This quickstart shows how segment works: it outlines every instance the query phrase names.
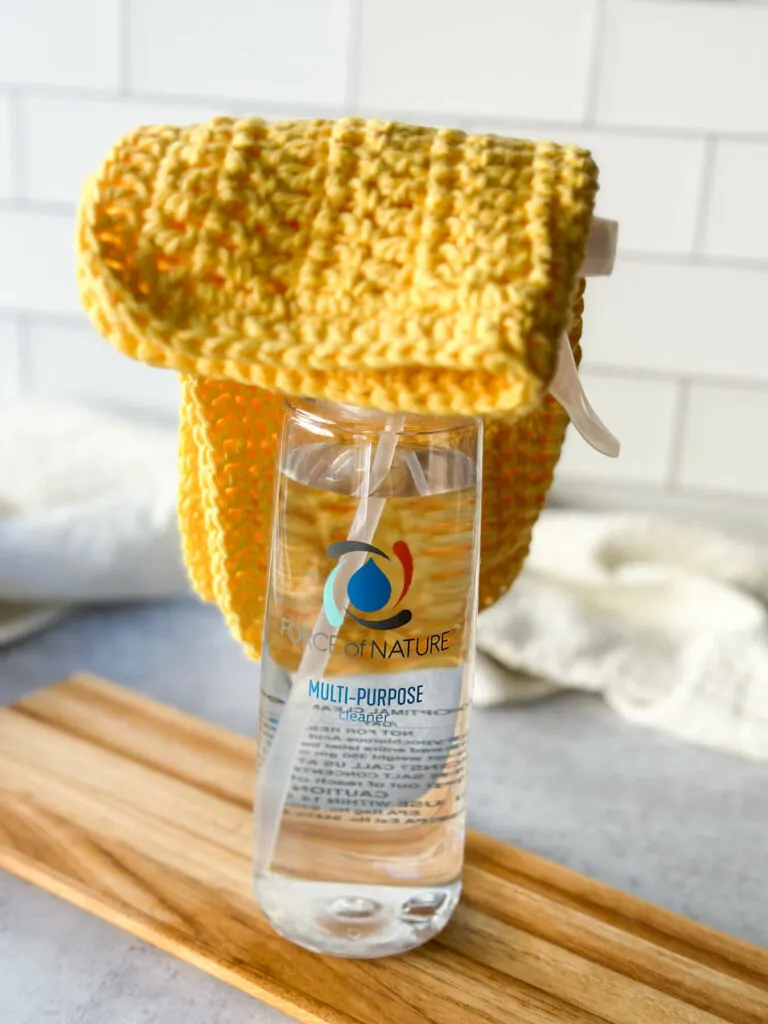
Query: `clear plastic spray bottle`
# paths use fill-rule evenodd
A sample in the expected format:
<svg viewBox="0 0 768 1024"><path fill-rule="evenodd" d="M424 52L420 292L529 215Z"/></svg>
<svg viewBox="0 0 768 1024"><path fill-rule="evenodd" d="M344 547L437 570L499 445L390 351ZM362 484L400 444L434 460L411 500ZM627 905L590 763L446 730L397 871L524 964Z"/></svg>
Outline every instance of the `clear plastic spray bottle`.
<svg viewBox="0 0 768 1024"><path fill-rule="evenodd" d="M278 933L319 953L360 958L394 955L426 942L446 925L459 899L464 846L467 745L472 682L480 536L482 420L387 414L327 402L307 401L287 404L279 456L262 661L255 819L255 893L263 911ZM587 442L607 455L618 455L618 443L598 419L583 393L568 340L564 335L551 390ZM594 247L584 271L609 274L615 249L615 224L595 221Z"/></svg>
<svg viewBox="0 0 768 1024"><path fill-rule="evenodd" d="M287 409L280 457L262 668L259 770L256 807L256 891L263 910L276 929L294 941L321 952L358 957L384 956L421 944L444 927L458 900L464 841L466 760L478 571L482 433L481 420L385 415L328 403L304 403Z"/></svg>

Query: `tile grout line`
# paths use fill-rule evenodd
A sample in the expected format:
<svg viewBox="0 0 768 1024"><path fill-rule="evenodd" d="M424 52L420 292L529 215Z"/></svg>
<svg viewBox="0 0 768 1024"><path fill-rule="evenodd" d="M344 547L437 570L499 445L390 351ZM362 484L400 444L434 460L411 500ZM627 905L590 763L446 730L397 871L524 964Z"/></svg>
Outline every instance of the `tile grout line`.
<svg viewBox="0 0 768 1024"><path fill-rule="evenodd" d="M715 136L711 135L705 138L699 188L699 194L697 200L694 230L690 254L694 256L701 256L704 252L709 211L714 184L717 140Z"/></svg>
<svg viewBox="0 0 768 1024"><path fill-rule="evenodd" d="M346 45L346 77L344 95L348 114L358 113L359 106L361 59L362 17L361 0L348 0L348 9L349 21Z"/></svg>
<svg viewBox="0 0 768 1024"><path fill-rule="evenodd" d="M725 269L758 272L768 272L768 259L748 257L710 255L699 253L692 253L654 252L638 250L618 250L618 262L653 264L660 266L674 266L707 267L717 269Z"/></svg>
<svg viewBox="0 0 768 1024"><path fill-rule="evenodd" d="M594 0L594 15L589 48L587 75L584 100L584 112L582 126L589 129L593 127L595 123L600 88L602 76L603 54L603 47L605 36L606 10L606 0Z"/></svg>
<svg viewBox="0 0 768 1024"><path fill-rule="evenodd" d="M580 490L585 487L589 487L592 494L597 493L596 487L615 496L622 493L630 495L635 501L640 491L646 498L679 501L703 500L721 506L731 506L736 502L751 509L768 507L768 497L753 491L729 490L719 490L711 486L691 485L668 487L661 483L649 483L636 478L613 481L604 477L585 474L560 476L553 485L558 489ZM616 508L615 497L612 497L612 506ZM579 498L583 501L583 492Z"/></svg>
<svg viewBox="0 0 768 1024"><path fill-rule="evenodd" d="M20 200L25 190L25 174L26 170L24 156L21 102L21 95L15 90L8 90L6 93L8 100L10 145L11 195L11 202L15 202Z"/></svg>
<svg viewBox="0 0 768 1024"><path fill-rule="evenodd" d="M602 135L664 138L688 141L717 136L721 140L768 145L768 131L731 131L726 126L716 129L676 127L602 122L588 125L583 118L563 120L544 118L533 119L522 114L502 116L481 112L443 112L374 107L369 116L406 120L418 119L437 122L457 121L468 126L488 124L501 128L529 127L555 132L566 132L570 130L585 130ZM0 81L0 91L39 98L122 101L129 97L138 102L169 104L246 106L258 102L268 113L272 112L277 116L296 114L300 116L341 116L344 112L344 104L326 103L322 104L296 103L244 95L237 96L190 93L169 93L148 91L131 87L128 91L82 86L54 86L43 83L14 83Z"/></svg>
<svg viewBox="0 0 768 1024"><path fill-rule="evenodd" d="M665 479L666 490L675 494L680 488L680 476L682 467L687 420L689 410L691 385L690 381L685 379L678 382L678 392L676 406L674 411L673 430L668 458L668 464Z"/></svg>
<svg viewBox="0 0 768 1024"><path fill-rule="evenodd" d="M735 377L687 371L657 370L637 365L622 365L591 361L584 368L587 377L591 375L620 380L631 381L641 380L651 383L672 383L723 389L764 393L768 394L768 377L756 380L752 377Z"/></svg>
<svg viewBox="0 0 768 1024"><path fill-rule="evenodd" d="M28 328L36 325L61 329L92 329L91 325L84 312L72 311L72 312L33 310L22 308L0 308L0 317L6 317L16 322L25 321Z"/></svg>
<svg viewBox="0 0 768 1024"><path fill-rule="evenodd" d="M119 38L118 42L119 50L118 54L119 90L121 96L126 97L130 95L130 29L131 19L130 0L120 0L119 17Z"/></svg>
<svg viewBox="0 0 768 1024"><path fill-rule="evenodd" d="M22 93L31 98L60 98L89 100L100 99L117 99L121 97L118 89L98 86L76 85L54 85L43 82L17 82L0 80L0 90L12 91Z"/></svg>
<svg viewBox="0 0 768 1024"><path fill-rule="evenodd" d="M17 358L17 366L19 394L21 398L29 398L32 394L32 377L30 355L31 340L30 335L30 319L28 314L22 313L16 316Z"/></svg>
<svg viewBox="0 0 768 1024"><path fill-rule="evenodd" d="M485 115L473 113L461 115L463 119L474 125L490 125L497 129L529 127L536 129L561 133L571 130L588 130L591 134L619 137L652 138L658 140L670 140L688 142L694 141L699 142L712 133L706 129L660 126L598 122L588 125L582 119L564 120L544 118L533 119L524 115L514 116ZM765 145L768 141L768 133L748 133L730 132L726 129L719 129L716 134L721 139L757 145ZM425 114L423 116L437 116Z"/></svg>
<svg viewBox="0 0 768 1024"><path fill-rule="evenodd" d="M0 199L0 212L8 211L25 212L38 215L53 216L73 216L76 212L77 204L57 201L28 199L24 197L18 197L9 199Z"/></svg>

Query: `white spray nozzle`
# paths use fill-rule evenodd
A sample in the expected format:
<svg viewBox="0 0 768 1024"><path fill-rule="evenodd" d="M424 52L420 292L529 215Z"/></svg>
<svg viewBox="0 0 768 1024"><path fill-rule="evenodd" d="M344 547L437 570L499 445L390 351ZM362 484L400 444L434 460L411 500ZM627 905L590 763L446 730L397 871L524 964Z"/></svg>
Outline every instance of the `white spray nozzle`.
<svg viewBox="0 0 768 1024"><path fill-rule="evenodd" d="M617 457L620 451L620 442L608 429L595 412L587 398L581 381L567 334L565 332L560 339L556 371L549 388L550 393L564 408L578 432L589 445L601 453L610 457Z"/></svg>
<svg viewBox="0 0 768 1024"><path fill-rule="evenodd" d="M597 415L587 399L577 368L567 333L563 332L559 342L556 370L548 391L564 408L581 437L594 449L610 457L617 457L620 451L620 443ZM582 276L610 276L615 262L618 234L618 222L594 217L589 232L586 255L581 270Z"/></svg>
<svg viewBox="0 0 768 1024"><path fill-rule="evenodd" d="M619 225L617 221L594 217L591 222L588 237L586 254L580 272L583 277L601 276L609 276L613 271L616 255Z"/></svg>

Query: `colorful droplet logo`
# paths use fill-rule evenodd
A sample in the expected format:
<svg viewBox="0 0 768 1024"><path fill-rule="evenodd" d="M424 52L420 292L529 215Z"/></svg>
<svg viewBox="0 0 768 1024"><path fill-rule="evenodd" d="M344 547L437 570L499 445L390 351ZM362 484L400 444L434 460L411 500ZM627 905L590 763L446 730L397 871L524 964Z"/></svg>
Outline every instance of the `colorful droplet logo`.
<svg viewBox="0 0 768 1024"><path fill-rule="evenodd" d="M377 565L373 559L369 558L350 578L347 589L350 603L364 613L373 613L381 610L390 600L392 588L388 578Z"/></svg>
<svg viewBox="0 0 768 1024"><path fill-rule="evenodd" d="M326 617L333 628L340 628L346 614L359 624L375 630L395 629L410 622L413 614L404 607L383 619L363 618L356 614L372 615L383 610L391 601L393 590L391 581L385 570L387 564L392 565L390 557L383 550L363 542L351 541L342 541L330 545L327 550L328 557L339 561L326 580L323 597L323 606ZM345 608L340 607L335 594L336 582L344 556L354 553L365 553L369 556L361 566L353 572L347 582ZM392 610L399 605L409 591L413 576L413 562L410 550L404 541L396 541L392 550L402 569L403 585ZM377 558L384 560L385 568L377 562Z"/></svg>

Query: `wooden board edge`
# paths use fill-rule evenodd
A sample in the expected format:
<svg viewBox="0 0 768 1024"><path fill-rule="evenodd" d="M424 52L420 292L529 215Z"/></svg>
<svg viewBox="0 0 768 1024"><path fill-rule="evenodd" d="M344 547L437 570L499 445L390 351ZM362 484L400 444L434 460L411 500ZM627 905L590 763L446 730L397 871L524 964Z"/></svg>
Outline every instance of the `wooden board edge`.
<svg viewBox="0 0 768 1024"><path fill-rule="evenodd" d="M737 966L749 961L754 971L763 975L764 984L768 987L768 950L618 888L591 875L587 875L548 859L541 855L470 829L466 836L477 852L484 850L512 871L541 886L550 900L557 902L558 893L562 893L562 901L594 915L596 909L603 911L606 918L643 926L652 932L685 943L697 944L723 960L733 960ZM514 864L507 863L513 858Z"/></svg>

